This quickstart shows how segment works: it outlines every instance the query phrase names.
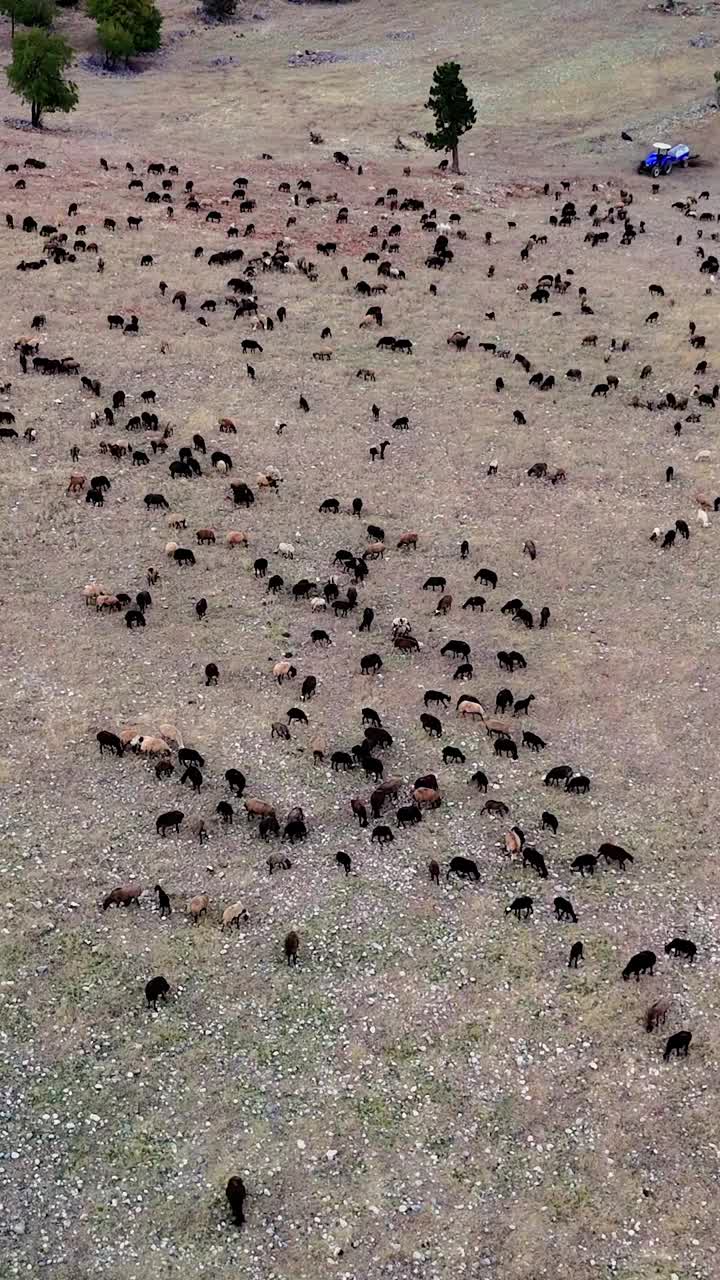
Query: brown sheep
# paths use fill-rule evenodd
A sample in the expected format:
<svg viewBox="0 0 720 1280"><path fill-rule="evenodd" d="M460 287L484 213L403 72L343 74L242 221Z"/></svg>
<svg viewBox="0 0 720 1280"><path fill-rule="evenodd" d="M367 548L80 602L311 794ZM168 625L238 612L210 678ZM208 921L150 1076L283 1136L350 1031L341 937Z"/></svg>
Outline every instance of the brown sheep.
<svg viewBox="0 0 720 1280"><path fill-rule="evenodd" d="M139 898L142 892L142 886L132 883L115 887L105 898L103 902L103 910L107 910L112 905L128 907L133 902L139 907Z"/></svg>
<svg viewBox="0 0 720 1280"><path fill-rule="evenodd" d="M220 433L231 434L236 434L236 427L233 421L228 418L220 418L218 422Z"/></svg>
<svg viewBox="0 0 720 1280"><path fill-rule="evenodd" d="M248 819L251 820L256 817L265 817L276 816L275 811L273 806L256 798L250 798L243 803Z"/></svg>
<svg viewBox="0 0 720 1280"><path fill-rule="evenodd" d="M412 790L412 798L419 807L427 806L429 808L435 809L439 807L442 801L442 797L438 791L432 788L426 787L419 787Z"/></svg>
<svg viewBox="0 0 720 1280"><path fill-rule="evenodd" d="M209 544L214 544L216 541L216 536L214 531L210 528L204 528L196 530L196 540L198 545Z"/></svg>
<svg viewBox="0 0 720 1280"><path fill-rule="evenodd" d="M87 482L87 476L81 473L70 473L69 482L65 493L71 493L80 492L84 489Z"/></svg>
<svg viewBox="0 0 720 1280"><path fill-rule="evenodd" d="M313 756L313 765L324 763L323 762L327 749L326 739L324 735L317 735L313 740L311 744L311 748Z"/></svg>
<svg viewBox="0 0 720 1280"><path fill-rule="evenodd" d="M231 928L234 925L239 930L241 923L247 923L249 919L248 913L241 903L235 903L225 909L223 913L221 929Z"/></svg>
<svg viewBox="0 0 720 1280"><path fill-rule="evenodd" d="M366 548L364 554L364 559L384 559L385 545L383 542L372 542Z"/></svg>
<svg viewBox="0 0 720 1280"><path fill-rule="evenodd" d="M653 1031L656 1027L665 1023L668 1012L672 1004L672 996L662 997L649 1007L645 1015L644 1022L646 1030L649 1032Z"/></svg>
<svg viewBox="0 0 720 1280"><path fill-rule="evenodd" d="M402 534L397 543L397 549L416 549L419 535L415 532Z"/></svg>
<svg viewBox="0 0 720 1280"><path fill-rule="evenodd" d="M116 595L98 595L95 601L96 611L106 610L111 611L116 611L120 609L121 605Z"/></svg>
<svg viewBox="0 0 720 1280"><path fill-rule="evenodd" d="M501 736L512 736L512 730L510 726L497 719L491 718L484 721L488 736L495 734Z"/></svg>
<svg viewBox="0 0 720 1280"><path fill-rule="evenodd" d="M248 537L246 533L238 531L231 531L226 534L225 544L230 547L239 546L248 546Z"/></svg>
<svg viewBox="0 0 720 1280"><path fill-rule="evenodd" d="M201 916L206 915L209 905L209 898L207 894L193 896L188 905L188 913L191 915L193 924L197 924Z"/></svg>
<svg viewBox="0 0 720 1280"><path fill-rule="evenodd" d="M453 598L452 594L446 594L441 597L435 610L435 616L440 615L441 616L446 614L452 609Z"/></svg>
<svg viewBox="0 0 720 1280"><path fill-rule="evenodd" d="M504 841L504 846L505 850L511 857L520 853L522 847L522 843L519 837L513 829L505 834Z"/></svg>

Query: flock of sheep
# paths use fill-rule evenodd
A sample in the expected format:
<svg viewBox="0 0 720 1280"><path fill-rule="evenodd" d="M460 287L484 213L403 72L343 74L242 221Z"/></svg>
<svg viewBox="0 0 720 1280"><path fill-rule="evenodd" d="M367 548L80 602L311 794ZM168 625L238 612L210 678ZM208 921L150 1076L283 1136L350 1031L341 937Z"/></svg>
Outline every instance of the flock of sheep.
<svg viewBox="0 0 720 1280"><path fill-rule="evenodd" d="M496 570L480 564L467 576L474 550L466 539L457 546L456 578L465 573L461 597L432 563L436 541L426 529L391 529L363 521L364 497L330 495L319 504L318 522L351 516L359 532L310 578L293 573L297 546L286 538L259 547L251 516L257 503L276 503L288 477L269 465L252 479L238 479L237 423L225 415L215 422L216 441L163 420L162 396L147 387L133 405L131 392L105 387L112 375L62 356L40 358L38 333L52 334L52 316L27 316L31 335L18 338L19 384L2 391L21 403L24 377L77 376L79 392L97 403L71 450L72 471L65 487L68 501L87 504L88 537L124 482L126 461L152 478L136 518L162 512L172 539L147 534L154 566L138 569L136 585L92 580L82 590L87 615L122 615L129 631L153 626L154 598L168 575L187 571L194 583L214 556L246 555L247 590L284 599L306 641L275 657L266 678L267 693L299 684L299 702L266 726L271 740L281 743L309 730L312 764L340 787L347 772L363 780L347 807L347 820L368 829L370 844L391 845L397 832L440 821L447 793L436 769L462 770L467 755L448 738L454 725L477 725L493 760L530 760L553 748L528 722L536 710L536 695L499 686L506 673L533 674L535 632L551 628L563 602L527 602L512 594L501 606L507 645L496 652L495 669L477 666L477 627L503 585ZM364 382L382 384L383 362L396 354L416 361L417 341L384 334L384 308L398 312L396 295L412 271L427 271L430 294L461 268L465 241L481 236L491 255L495 239L477 216L454 213L445 222L415 194L409 174L375 199L375 220L367 227L336 191L317 196L309 179L278 185L288 204L286 234L268 246L263 230L263 193L244 175L216 202L205 201L175 165L154 164L128 180L136 199L163 206L167 220L188 217L225 229L230 248L209 253L199 244L193 257L208 261L208 297L191 297L187 289L155 284L167 305L192 314L203 328L222 310L236 320L248 381L255 384L265 348L294 323L290 302L271 308L268 296L285 276L304 281L316 309L321 342L333 343L331 328L322 322L322 275L343 252L344 225L365 241L361 268L348 252L339 270L360 329L375 336L376 364L353 375ZM427 688L416 710L406 708L427 737L430 759L415 779L385 772L400 726L367 701L353 744L324 715L322 727L312 724L312 705L323 683L312 657L339 642L339 633L315 625L323 615L374 641L357 666L370 691L378 674L398 656L421 671L430 658L444 661L448 689ZM628 249L647 231L645 220L635 218L631 191L594 189L586 200L563 189L538 191L538 232L518 248L518 263L528 273L537 254L546 261L578 227L597 257L611 237ZM200 843L221 838L241 815L263 844L300 845L312 827L312 817L296 804L282 821L272 800L247 792L246 761L231 760L213 781L227 792L203 817L172 806L150 819L159 838L189 834ZM105 724L95 732L99 750L125 767L146 760L155 772L158 796L175 786L202 798L207 792L206 745L189 745L173 723ZM642 389L653 370L646 365L635 382L625 359L633 342L608 335L602 341L604 373L570 367L564 377L576 388L592 373L589 397L631 396L635 408L672 415L674 436L715 408L719 394L705 357L695 367L696 384L685 395L679 387L648 398ZM120 227L116 218L91 228L92 211L68 209L68 227L25 219L21 232L7 216L8 234L39 236L40 261L63 267L91 254L102 273ZM561 375L537 367L531 356L483 336L479 343L496 394L505 397L510 373L521 369L528 391L508 405L508 425L525 426L533 397L561 395ZM415 607L446 627L443 643L416 634L417 624L380 604L377 584L387 558L421 559L426 576ZM558 308L573 299L584 324L593 313L591 289L562 269L540 269L530 280L508 283L530 306ZM518 873L548 879L545 856L518 822L506 822L513 803L486 799L479 813L504 825L497 847ZM316 243L323 267L292 248L302 212L333 209L339 238ZM596 852L582 852L567 864L581 884L605 865L633 875L634 856L620 845L603 840ZM678 239L694 231L699 270L714 280L718 260L704 252L702 194L678 203ZM564 762L538 771L538 783L582 802L594 785L585 770ZM429 892L453 878L475 884L482 878L476 859L455 855L426 864ZM176 494L207 479L206 520L194 529ZM134 880L109 888L101 907L139 907L147 888ZM527 477L540 485L573 483L556 461L528 461ZM223 931L253 928L245 903L217 906L217 918ZM457 327L444 342L453 361L466 360L479 338ZM630 957L621 975L625 980L653 973L658 956L648 948ZM187 895L186 914L194 926L208 919L216 904L203 892ZM295 968L304 940L292 927L278 944L278 959ZM106 319L122 343L143 329L143 319L112 313ZM522 892L504 910L515 923L532 921L537 900ZM224 685L223 663L215 654L198 654L207 688ZM173 982L157 974L145 986L146 1004L153 1010L171 994ZM651 534L663 550L691 537L689 523L679 516L673 529ZM556 895L551 908L558 923L577 924L583 915L565 895ZM663 1058L688 1055L692 1032L680 1028L667 1038ZM237 1224L244 1222L245 1184L234 1176L226 1189ZM665 1023L672 1002L665 996L651 1004L644 1021L648 1032ZM697 948L690 939L671 938L665 953L694 963ZM697 524L707 527L720 499L697 491ZM549 808L524 823L557 836L561 823ZM649 292L659 305L644 322L656 326L673 301L654 283ZM419 234L428 247L422 266L402 257L406 243ZM173 915L171 895L158 883L151 891L161 920ZM293 868L284 849L265 857L269 877ZM571 969L593 961L579 937L573 939L567 963ZM368 466L385 464L393 435L369 446ZM466 784L485 796L493 780L480 768L467 777ZM312 415L312 394L301 393L285 414ZM343 351L329 345L306 353L317 362L332 363ZM333 863L346 877L356 871L350 854L339 848ZM2 410L2 438L16 440L15 412ZM214 607L198 589L192 606L200 623ZM391 433L413 430L411 409L388 424ZM517 552L531 563L545 550L527 538ZM691 323L688 343L706 352L706 340ZM228 528L228 511L243 511L244 529ZM580 345L593 353L600 335L588 332ZM128 234L138 231L144 219L136 214L127 216ZM351 173L346 156L336 162L344 185ZM483 684L483 698L464 690L471 680ZM492 310L484 315L483 328L501 326ZM287 423L278 416L273 429L281 442ZM230 220L236 212L253 216L243 227ZM491 482L501 464L493 458L486 468ZM373 402L370 422L378 424L382 409ZM140 260L143 272L154 266L153 253ZM527 654L515 647L518 634L527 639ZM236 274L220 285L228 264Z"/></svg>

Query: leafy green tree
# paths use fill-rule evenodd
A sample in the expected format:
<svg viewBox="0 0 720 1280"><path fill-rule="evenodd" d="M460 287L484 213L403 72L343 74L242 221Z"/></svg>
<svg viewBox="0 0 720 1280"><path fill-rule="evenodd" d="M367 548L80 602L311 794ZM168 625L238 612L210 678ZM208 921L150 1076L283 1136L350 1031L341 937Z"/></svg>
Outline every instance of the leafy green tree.
<svg viewBox="0 0 720 1280"><path fill-rule="evenodd" d="M160 47L160 32L162 24L162 14L151 0L88 0L88 14L97 21L99 39L106 53L106 59L111 66L120 56L126 61L135 54L154 52Z"/></svg>
<svg viewBox="0 0 720 1280"><path fill-rule="evenodd" d="M137 51L132 33L118 23L110 20L98 23L97 28L99 40L105 54L105 66L109 69L113 69L119 60L123 60L127 66L131 56Z"/></svg>
<svg viewBox="0 0 720 1280"><path fill-rule="evenodd" d="M15 38L15 25L16 21L21 21L19 14L24 0L0 0L0 12L10 18L11 24L11 40Z"/></svg>
<svg viewBox="0 0 720 1280"><path fill-rule="evenodd" d="M64 72L71 65L74 56L71 47L62 37L49 34L37 27L28 32L16 35L12 45L13 57L6 73L11 90L30 104L32 127L41 127L43 113L69 112L76 107L78 99L77 87L75 83L64 78Z"/></svg>
<svg viewBox="0 0 720 1280"><path fill-rule="evenodd" d="M451 172L459 173L458 145L460 137L476 123L476 112L472 101L460 76L460 64L453 62L447 62L436 66L428 100L424 106L433 112L436 126L435 131L426 133L425 138L426 144L434 150L450 151L452 155Z"/></svg>
<svg viewBox="0 0 720 1280"><path fill-rule="evenodd" d="M56 13L56 7L53 0L20 0L17 10L17 20L23 25L48 29L52 26Z"/></svg>
<svg viewBox="0 0 720 1280"><path fill-rule="evenodd" d="M205 15L208 19L219 22L226 21L234 17L237 9L237 0L202 0L202 8Z"/></svg>

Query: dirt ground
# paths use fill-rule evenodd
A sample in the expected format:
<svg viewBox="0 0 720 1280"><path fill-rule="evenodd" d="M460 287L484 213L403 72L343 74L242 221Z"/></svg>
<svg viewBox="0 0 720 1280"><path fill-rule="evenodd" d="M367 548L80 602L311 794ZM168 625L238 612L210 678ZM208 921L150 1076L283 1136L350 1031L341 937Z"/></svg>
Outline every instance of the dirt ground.
<svg viewBox="0 0 720 1280"><path fill-rule="evenodd" d="M716 749L718 516L697 524L698 501L720 493L716 409L694 404L717 381L715 281L698 270L716 224L685 217L672 203L709 191L692 211L720 216L716 116L707 110L716 55L687 43L716 25L714 12L674 18L624 0L609 11L580 0L533 9L522 0L490 3L298 5L248 4L233 27L208 29L189 6L168 7L164 52L140 74L112 77L93 71L92 27L81 14L60 19L79 52L80 109L37 134L12 127L22 108L1 87L3 175L0 269L5 294L0 408L14 414L19 440L0 440L2 511L0 1070L0 1275L139 1280L197 1275L354 1280L716 1280L718 964ZM437 771L444 803L411 827L379 846L353 819L349 800L373 790L362 774L313 766L311 741L323 733L329 753L361 741L361 708L374 706L395 741L381 756L405 803L417 775ZM478 108L478 125L463 145L461 179L446 177L412 132L428 126L422 107L435 62L457 55ZM372 632L291 598L294 581L326 582L339 547L363 552L368 523L384 528L387 550L357 592L376 611ZM100 756L97 730L172 723L206 759L197 796L138 755ZM290 257L316 261L318 277L260 271L254 281L262 314L288 313L272 332L254 332L224 304L228 279L287 234ZM264 845L236 799L233 826L216 825L228 767L247 775L247 794L307 813L307 841ZM519 760L498 759L482 726L455 715L459 692L475 694L491 715L499 688L536 697L527 719L511 718ZM152 564L161 573L143 631L84 606L83 585L93 580L134 597ZM41 354L73 357L103 388L98 400L73 378L22 375L13 346L42 312ZM633 169L657 129L687 141L707 163L653 187ZM21 274L17 262L42 257L43 239L18 229L26 214L98 243L99 254ZM439 273L424 266L435 240L415 214L376 204L390 186L436 210L456 257ZM363 258L398 221L402 278L366 301L352 287L377 273ZM634 193L628 216L646 231L623 248L618 220L603 247L587 244L590 204L618 207L621 188ZM166 557L167 520L142 502L159 491L188 521L175 540L195 551L197 565L183 570ZM151 434L124 429L148 387L172 436L165 456L151 453ZM626 847L634 864L580 879L569 864L607 840ZM211 825L210 841L155 836L156 815L175 806ZM173 218L145 199L148 162L176 163ZM515 822L548 862L546 881L503 854L503 835ZM199 431L209 446L198 480L171 480L168 465ZM450 693L440 741L428 739L419 721L426 689ZM102 510L65 491L73 470L112 481ZM544 787L544 771L564 762L590 777L588 796ZM458 637L472 644L473 680L459 685L440 646ZM238 1172L249 1187L245 1230L228 1220L223 1187ZM540 393L518 364L479 349L480 341L523 354L557 385ZM127 880L144 886L140 908L101 910L104 894ZM626 960L647 947L659 955L654 977L623 983ZM391 622L408 617L423 648L407 658L392 648ZM648 1036L642 1014L663 993L674 996L666 1027ZM144 1008L144 982L163 973L172 989L156 1015ZM477 859L478 885L444 879L453 854ZM689 1058L662 1062L666 1034L693 1031ZM310 724L271 741L270 725L302 705ZM545 272L571 282L542 305L528 295ZM148 452L148 467L100 452L115 439ZM534 612L533 631L517 626L500 607L517 596ZM687 520L691 536L665 551L649 535ZM250 916L238 933L220 931L222 909L240 901ZM445 576L453 610L439 618L428 575ZM90 426L118 388L128 396L113 425ZM258 207L244 215L227 198L240 174ZM256 493L250 510L232 507L229 484L245 479ZM664 954L674 936L697 943L695 965ZM505 909L517 894L534 896L534 917L519 923ZM274 596L252 566L262 555L287 588ZM210 894L209 916L194 928L185 904L199 892ZM284 965L282 939L294 927L302 940L297 969ZM411 356L376 350L384 334L413 339ZM138 335L108 330L107 314L138 315ZM278 494L259 491L256 475L274 466L284 476ZM278 687L271 666L291 653L298 678ZM691 398L684 412L648 410L669 392ZM502 673L496 653L521 650L528 669ZM152 890L160 882L172 897L173 916L160 921ZM210 253L238 245L246 261L210 267ZM555 921L554 895L570 897L579 922ZM549 224L567 198L581 217L569 228ZM541 461L568 478L555 486L526 472ZM458 325L472 336L466 353L453 353L445 340ZM382 331L358 328L371 302L383 307ZM293 868L268 877L266 857L286 849ZM345 59L290 66L305 48ZM506 820L480 815L487 797L508 803ZM229 477L209 465L213 447L232 455ZM519 746L523 728L547 741L540 755ZM255 236L227 239L228 224L254 220ZM361 676L362 656L382 655L381 675ZM228 530L247 531L248 549L225 547ZM486 798L468 782L479 767L491 779ZM301 177L322 202L292 201ZM498 573L496 591L473 581L483 566ZM443 765L443 746L461 747L465 764ZM313 673L318 696L301 703L300 682ZM584 966L566 967L575 940L585 944ZM414 529L419 550L397 551L398 537ZM558 836L540 828L545 808L559 817ZM194 545L200 527L216 530L216 546ZM620 382L605 398L590 393L611 374ZM350 877L335 865L338 849L353 857ZM252 336L264 350L246 358L239 342ZM205 687L207 662L219 665L219 685ZM440 888L427 875L432 857L444 868ZM310 642L314 626L328 630L329 648ZM318 513L325 498L339 499L340 515ZM337 147L352 156L349 171L332 163ZM184 208L190 178L202 209ZM219 435L221 416L235 420L237 435ZM485 612L460 607L482 590ZM691 320L707 348L689 346ZM548 237L520 261L531 235ZM384 463L368 451L389 439Z"/></svg>

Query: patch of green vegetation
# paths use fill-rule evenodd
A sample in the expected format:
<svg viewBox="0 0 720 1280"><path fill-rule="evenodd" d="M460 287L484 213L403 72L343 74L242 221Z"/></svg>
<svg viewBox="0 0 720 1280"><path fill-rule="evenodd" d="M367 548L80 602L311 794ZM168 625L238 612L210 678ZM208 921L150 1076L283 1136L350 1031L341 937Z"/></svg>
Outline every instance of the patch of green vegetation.
<svg viewBox="0 0 720 1280"><path fill-rule="evenodd" d="M371 1136L378 1140L390 1141L401 1131L402 1123L402 1106L390 1099L376 1095L367 1094L356 1101L356 1109L363 1127L369 1131Z"/></svg>

